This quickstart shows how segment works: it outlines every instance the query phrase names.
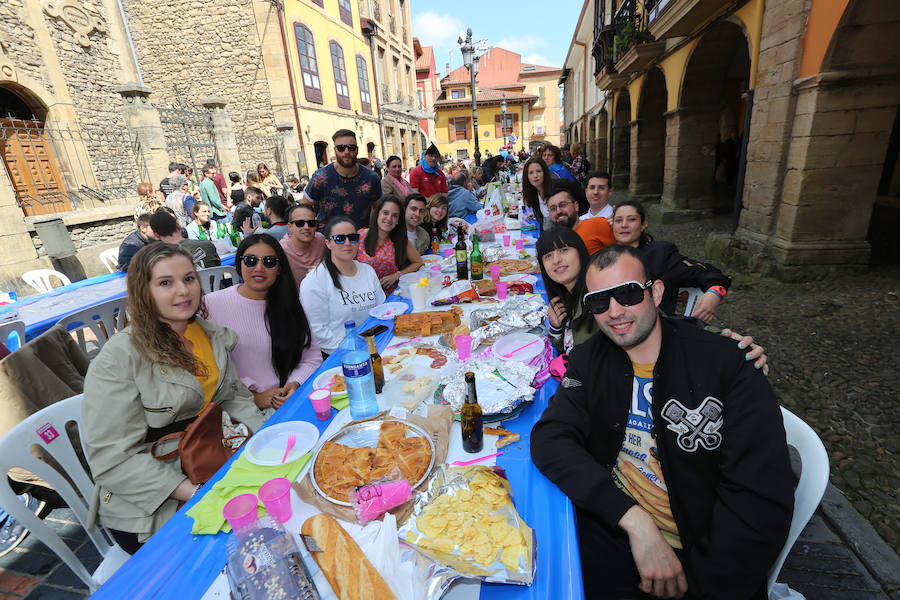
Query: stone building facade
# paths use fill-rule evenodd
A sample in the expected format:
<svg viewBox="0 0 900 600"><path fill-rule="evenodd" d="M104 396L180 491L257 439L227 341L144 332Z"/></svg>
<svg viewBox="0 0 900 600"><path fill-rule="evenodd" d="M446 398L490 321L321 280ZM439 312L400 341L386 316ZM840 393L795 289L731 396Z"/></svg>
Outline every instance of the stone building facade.
<svg viewBox="0 0 900 600"><path fill-rule="evenodd" d="M21 289L19 275L26 270L51 266L33 223L49 216L62 219L88 275L100 272L99 251L118 244L132 228L137 184L146 180L156 185L166 174L171 159L199 167L211 157L225 170L245 171L264 161L277 174L298 173L305 164L299 136L299 118L294 107L285 60L286 42L278 9L266 0L223 0L209 6L177 0L159 2L95 0L4 0L0 5L0 209L0 289Z"/></svg>
<svg viewBox="0 0 900 600"><path fill-rule="evenodd" d="M586 0L565 65L574 73L593 73L596 86L606 97L581 104L579 111L566 110L566 125L575 141L604 143L606 162L616 188L625 189L634 197L662 201L650 209L651 221L693 218L712 211L733 213L735 234L711 241L711 250L735 265L791 279L822 276L840 267L856 268L887 255L897 256L896 227L900 210L900 83L900 17L890 0L841 0L823 3L794 0L780 2L708 0L617 0L611 3ZM567 99L582 92L575 76L565 81Z"/></svg>

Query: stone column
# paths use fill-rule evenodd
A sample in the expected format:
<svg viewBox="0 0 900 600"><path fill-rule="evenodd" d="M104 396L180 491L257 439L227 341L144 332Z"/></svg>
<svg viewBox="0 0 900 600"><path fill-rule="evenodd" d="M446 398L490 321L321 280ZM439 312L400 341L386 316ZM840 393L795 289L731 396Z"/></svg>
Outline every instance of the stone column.
<svg viewBox="0 0 900 600"><path fill-rule="evenodd" d="M222 98L215 96L208 96L200 100L200 104L210 112L211 116L216 149L220 166L220 170L223 174L232 171L241 171L241 162L234 133L232 120L226 109L227 102Z"/></svg>
<svg viewBox="0 0 900 600"><path fill-rule="evenodd" d="M298 139L294 131L294 127L292 123L285 121L281 121L276 124L276 128L278 132L279 144L279 148L283 151L282 164L286 174L291 172L296 173L298 177L301 175L301 165L305 164L305 160L301 157Z"/></svg>
<svg viewBox="0 0 900 600"><path fill-rule="evenodd" d="M130 133L137 141L151 182L157 182L168 176L168 165L170 161L166 147L165 137L159 114L148 98L152 92L151 88L134 82L129 82L116 87L114 91L121 95L124 103L123 116Z"/></svg>
<svg viewBox="0 0 900 600"><path fill-rule="evenodd" d="M659 117L641 118L631 122L631 161L629 195L638 198L656 199L662 192L662 177L664 166L665 125L661 116Z"/></svg>
<svg viewBox="0 0 900 600"><path fill-rule="evenodd" d="M665 169L661 204L650 212L653 219L662 222L673 222L696 219L705 213L711 212L714 205L713 187L714 183L716 142L718 133L718 123L716 113L703 109L682 109L666 112Z"/></svg>
<svg viewBox="0 0 900 600"><path fill-rule="evenodd" d="M614 189L627 190L629 185L630 165L630 127L627 122L622 124L616 124L612 127L613 145L612 168L613 185Z"/></svg>

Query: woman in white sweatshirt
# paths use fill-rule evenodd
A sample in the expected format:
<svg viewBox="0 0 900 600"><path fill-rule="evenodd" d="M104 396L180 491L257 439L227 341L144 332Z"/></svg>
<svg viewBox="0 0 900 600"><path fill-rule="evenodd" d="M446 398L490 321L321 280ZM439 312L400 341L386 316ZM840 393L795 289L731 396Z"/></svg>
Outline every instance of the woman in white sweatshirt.
<svg viewBox="0 0 900 600"><path fill-rule="evenodd" d="M348 320L354 320L358 326L366 320L370 309L384 302L385 295L374 269L370 266L355 260L359 245L359 235L353 222L346 217L335 217L328 222L324 232L326 242L322 260L303 280L300 287L301 303L309 321L313 336L325 357L334 352L344 337L344 323Z"/></svg>

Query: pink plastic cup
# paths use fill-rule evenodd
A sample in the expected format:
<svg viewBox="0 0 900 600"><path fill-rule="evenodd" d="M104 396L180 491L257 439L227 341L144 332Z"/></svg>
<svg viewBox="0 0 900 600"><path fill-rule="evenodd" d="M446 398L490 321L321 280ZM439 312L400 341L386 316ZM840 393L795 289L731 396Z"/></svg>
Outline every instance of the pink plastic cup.
<svg viewBox="0 0 900 600"><path fill-rule="evenodd" d="M285 523L290 519L292 514L290 488L291 490L291 483L289 479L282 477L270 479L260 487L258 492L259 498L263 503L269 515L281 523Z"/></svg>
<svg viewBox="0 0 900 600"><path fill-rule="evenodd" d="M454 251L453 249L444 249L443 254L444 258L448 258L452 256Z"/></svg>
<svg viewBox="0 0 900 600"><path fill-rule="evenodd" d="M242 534L249 530L256 523L258 516L257 510L258 502L257 496L253 494L247 493L232 497L223 507L223 515L237 534Z"/></svg>
<svg viewBox="0 0 900 600"><path fill-rule="evenodd" d="M510 246L511 239L511 235L509 234L504 234L502 240L503 238L503 244L506 248Z"/></svg>
<svg viewBox="0 0 900 600"><path fill-rule="evenodd" d="M332 408L330 403L331 395L331 391L327 388L319 388L312 391L308 396L314 411L318 419L323 421L329 419L331 416L331 410Z"/></svg>
<svg viewBox="0 0 900 600"><path fill-rule="evenodd" d="M463 361L469 358L471 354L471 345L472 339L470 335L466 334L460 334L455 337L454 340L456 344L458 360Z"/></svg>
<svg viewBox="0 0 900 600"><path fill-rule="evenodd" d="M497 298L502 300L507 298L508 285L508 281L496 281Z"/></svg>
<svg viewBox="0 0 900 600"><path fill-rule="evenodd" d="M524 241L521 237L515 241L515 246L516 250L521 251L524 247Z"/></svg>
<svg viewBox="0 0 900 600"><path fill-rule="evenodd" d="M501 267L499 264L492 264L489 268L490 272L490 276L492 281L496 282L499 280Z"/></svg>

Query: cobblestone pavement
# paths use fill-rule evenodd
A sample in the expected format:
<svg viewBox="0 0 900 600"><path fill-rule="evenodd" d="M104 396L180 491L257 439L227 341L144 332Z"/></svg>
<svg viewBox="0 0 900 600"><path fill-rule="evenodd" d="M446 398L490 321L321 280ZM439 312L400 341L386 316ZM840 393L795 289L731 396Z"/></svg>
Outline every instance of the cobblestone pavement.
<svg viewBox="0 0 900 600"><path fill-rule="evenodd" d="M900 397L900 355L894 345L900 328L900 266L861 267L858 273L836 275L825 280L802 283L788 283L724 268L734 282L712 325L753 335L766 349L771 367L769 378L782 404L810 424L822 439L831 460L831 481L895 551L900 552L900 415L897 408ZM651 223L647 230L658 239L675 242L685 256L705 260L705 241L710 232L730 232L730 215L698 222L662 226Z"/></svg>

